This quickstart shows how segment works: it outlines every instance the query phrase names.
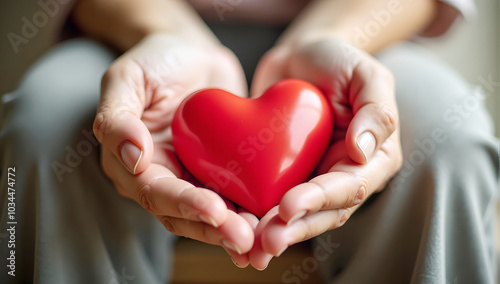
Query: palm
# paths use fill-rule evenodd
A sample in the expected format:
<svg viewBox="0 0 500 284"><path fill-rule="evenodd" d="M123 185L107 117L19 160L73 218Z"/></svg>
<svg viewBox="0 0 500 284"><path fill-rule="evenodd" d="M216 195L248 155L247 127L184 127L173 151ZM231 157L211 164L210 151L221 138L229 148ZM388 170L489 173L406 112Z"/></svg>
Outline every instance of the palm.
<svg viewBox="0 0 500 284"><path fill-rule="evenodd" d="M168 167L178 175L181 168L175 157L171 143L171 124L175 111L182 100L191 93L202 88L215 87L226 89L240 95L245 95L244 88L245 84L241 69L237 61L232 58L230 53L224 51L207 54L206 50L181 43L174 42L161 45L150 46L146 49L132 50L127 56L130 63L136 65L143 75L135 77L143 80L136 82L136 92L144 92L145 102L140 102L145 106L141 119L151 134L154 145L154 151L152 162Z"/></svg>
<svg viewBox="0 0 500 284"><path fill-rule="evenodd" d="M395 105L392 75L372 57L338 40L328 38L315 42L307 43L300 47L292 49L279 46L267 53L258 66L252 88L252 96L257 96L276 81L286 78L298 78L311 82L321 89L331 103L334 119L334 127L330 146L316 172L317 176L310 181L293 188L285 194L279 205L269 212L255 227L257 243L249 254L253 267L265 267L271 258L289 245L311 238L341 225L359 206L359 202L355 200L361 187L357 183L370 180L370 184L363 185L366 189L363 198L381 188L400 166L400 157L399 132L394 130L397 126L397 111ZM381 141L377 151L374 144L372 150L367 152L355 141L369 130ZM282 221L286 222L299 215L303 222L290 226ZM358 181L353 182L353 176Z"/></svg>
<svg viewBox="0 0 500 284"><path fill-rule="evenodd" d="M222 46L214 44L200 48L169 34L156 33L148 36L114 62L103 77L101 99L94 124L94 131L102 145L102 168L114 184L120 194L136 201L160 221L172 233L209 243L221 245L232 251L248 252L253 244L254 238L252 229L244 218L229 210L221 197L207 189L198 187L178 177L184 177L171 145L170 128L174 113L180 102L189 94L198 89L210 87L222 88L240 95L245 94L244 76L234 55Z"/></svg>

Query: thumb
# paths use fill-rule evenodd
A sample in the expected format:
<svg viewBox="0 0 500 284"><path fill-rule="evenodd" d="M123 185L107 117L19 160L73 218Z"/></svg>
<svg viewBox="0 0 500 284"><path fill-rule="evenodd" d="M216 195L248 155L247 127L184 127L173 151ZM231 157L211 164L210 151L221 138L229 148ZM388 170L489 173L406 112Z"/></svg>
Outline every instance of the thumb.
<svg viewBox="0 0 500 284"><path fill-rule="evenodd" d="M350 92L350 99L354 116L348 128L346 135L346 149L349 156L356 162L363 164L369 161L371 157L392 134L399 128L398 113L394 92L394 80L390 71L384 68L378 68L374 70L367 64L359 64L354 71Z"/></svg>
<svg viewBox="0 0 500 284"><path fill-rule="evenodd" d="M151 162L154 147L151 135L148 129L141 119L147 99L145 93L142 70L137 66L130 66L116 63L111 66L103 77L101 87L101 99L93 126L94 134L104 147L113 153L127 170L134 175L143 172Z"/></svg>

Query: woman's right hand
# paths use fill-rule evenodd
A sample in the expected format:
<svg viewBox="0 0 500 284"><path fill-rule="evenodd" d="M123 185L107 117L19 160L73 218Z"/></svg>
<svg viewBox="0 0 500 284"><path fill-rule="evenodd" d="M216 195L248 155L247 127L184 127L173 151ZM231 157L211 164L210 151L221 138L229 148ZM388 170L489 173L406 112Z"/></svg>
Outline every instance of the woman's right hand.
<svg viewBox="0 0 500 284"><path fill-rule="evenodd" d="M209 87L221 88L242 96L247 94L245 79L238 61L232 53L221 45L197 46L179 38L168 34L154 34L146 37L131 49L118 58L109 68L102 79L101 96L97 114L94 123L94 132L97 138L102 144L101 160L103 169L121 195L133 199L157 218L172 233L212 244L221 245L230 251L240 254L248 252L253 246L254 237L253 230L247 221L228 207L223 199L211 190L197 187L181 178L185 173L176 158L171 143L171 123L175 112L180 102L188 95L196 90Z"/></svg>

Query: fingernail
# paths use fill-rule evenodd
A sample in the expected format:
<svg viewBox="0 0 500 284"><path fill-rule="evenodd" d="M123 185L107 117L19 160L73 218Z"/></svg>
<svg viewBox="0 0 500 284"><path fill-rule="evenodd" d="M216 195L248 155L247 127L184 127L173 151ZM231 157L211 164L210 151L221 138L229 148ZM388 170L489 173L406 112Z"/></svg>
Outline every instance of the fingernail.
<svg viewBox="0 0 500 284"><path fill-rule="evenodd" d="M268 267L269 263L267 264L266 265L264 268L260 269L261 268L256 268L257 270L262 271L266 269Z"/></svg>
<svg viewBox="0 0 500 284"><path fill-rule="evenodd" d="M281 256L283 253L288 247L289 246L286 246L274 256L278 257Z"/></svg>
<svg viewBox="0 0 500 284"><path fill-rule="evenodd" d="M199 214L198 217L200 220L208 224L214 226L212 227L218 228L218 225L214 219L210 216L202 214Z"/></svg>
<svg viewBox="0 0 500 284"><path fill-rule="evenodd" d="M121 156L123 161L131 173L135 174L136 170L137 167L139 163L143 153L144 152L140 149L134 144L128 141L127 141L125 142L124 142L121 148Z"/></svg>
<svg viewBox="0 0 500 284"><path fill-rule="evenodd" d="M222 245L226 248L232 250L236 252L240 255L242 254L242 252L238 246L233 243L230 242L226 240L222 240Z"/></svg>
<svg viewBox="0 0 500 284"><path fill-rule="evenodd" d="M246 268L244 266L240 266L234 259L232 255L231 258L231 259L234 265L239 268Z"/></svg>
<svg viewBox="0 0 500 284"><path fill-rule="evenodd" d="M290 219L289 220L287 223L287 225L289 225L299 219L303 217L307 214L307 210L304 210L299 212Z"/></svg>
<svg viewBox="0 0 500 284"><path fill-rule="evenodd" d="M359 188L355 198L354 205L358 205L359 204L364 200L366 192L366 190L364 186L363 186Z"/></svg>
<svg viewBox="0 0 500 284"><path fill-rule="evenodd" d="M348 210L343 210L344 212L342 215L341 219L338 224L338 228L339 227L343 226L346 222L349 216L348 212L346 211Z"/></svg>
<svg viewBox="0 0 500 284"><path fill-rule="evenodd" d="M357 146L362 152L365 157L366 161L370 158L374 151L376 144L375 138L373 134L371 132L367 131L366 131L357 138L356 141Z"/></svg>

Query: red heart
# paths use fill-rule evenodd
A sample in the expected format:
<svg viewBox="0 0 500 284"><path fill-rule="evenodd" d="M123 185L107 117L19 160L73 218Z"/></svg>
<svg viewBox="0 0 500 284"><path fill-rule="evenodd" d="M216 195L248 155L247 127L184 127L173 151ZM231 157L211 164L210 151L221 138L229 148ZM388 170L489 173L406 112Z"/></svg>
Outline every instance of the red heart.
<svg viewBox="0 0 500 284"><path fill-rule="evenodd" d="M287 190L304 181L310 176L322 157L330 141L333 125L332 113L328 102L319 90L307 82L295 79L288 79L279 82L272 86L260 97L256 99L242 98L220 89L206 89L196 92L185 99L180 105L174 117L172 125L174 148L181 161L188 170L207 187L248 210L260 218L278 203Z"/></svg>

